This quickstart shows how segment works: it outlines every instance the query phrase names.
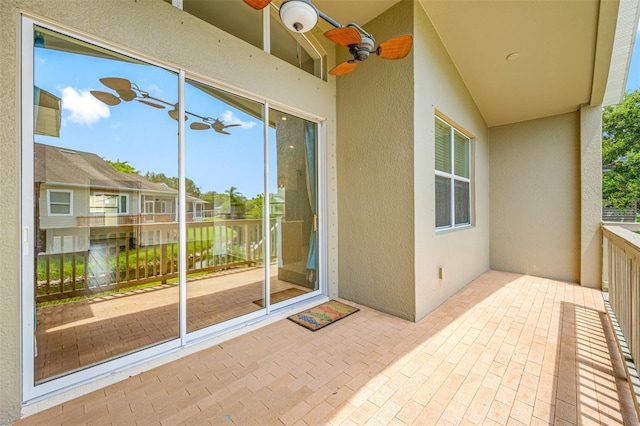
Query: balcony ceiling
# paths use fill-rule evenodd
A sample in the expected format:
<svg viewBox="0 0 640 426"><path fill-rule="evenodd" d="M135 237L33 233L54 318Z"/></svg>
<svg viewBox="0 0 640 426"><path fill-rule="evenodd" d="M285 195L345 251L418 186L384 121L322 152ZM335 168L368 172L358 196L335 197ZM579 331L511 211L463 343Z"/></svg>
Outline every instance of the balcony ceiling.
<svg viewBox="0 0 640 426"><path fill-rule="evenodd" d="M596 105L602 103L607 80L617 19L618 3L594 0L572 1L447 1L419 0L430 19L489 127L575 111L583 104ZM364 24L399 1L361 0L353 1L313 0L318 8L342 24L353 22ZM623 67L621 80L625 80L628 67ZM630 59L630 49L626 50L626 61Z"/></svg>
<svg viewBox="0 0 640 426"><path fill-rule="evenodd" d="M429 17L488 126L507 124L574 111L584 104L618 103L623 95L638 17L640 0L612 1L586 0L575 1L433 0L418 0ZM312 0L317 8L342 25L354 22L362 26L400 1L398 0ZM193 0L184 0L186 6L198 11L200 17L210 22L216 19L204 5L209 3ZM218 20L226 22L241 13L232 12L231 4L217 12L229 10L225 16L218 16ZM276 4L281 4L282 0L272 0ZM247 8L238 2L237 8ZM330 25L322 23L328 30Z"/></svg>

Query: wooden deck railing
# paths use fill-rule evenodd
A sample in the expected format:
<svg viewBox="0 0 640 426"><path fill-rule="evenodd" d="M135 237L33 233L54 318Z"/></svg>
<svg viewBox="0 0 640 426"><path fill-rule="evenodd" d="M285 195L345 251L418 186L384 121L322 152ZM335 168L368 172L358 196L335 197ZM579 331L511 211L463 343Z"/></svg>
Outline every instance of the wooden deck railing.
<svg viewBox="0 0 640 426"><path fill-rule="evenodd" d="M605 282L608 286L609 302L613 310L635 365L640 367L640 235L620 226L612 226L604 225L603 229L604 247L604 259Z"/></svg>
<svg viewBox="0 0 640 426"><path fill-rule="evenodd" d="M152 283L164 283L178 277L178 225L174 223L132 224L121 226L91 228L89 251L38 255L36 269L36 302L80 296ZM203 273L265 263L264 226L262 219L249 220L222 220L187 223L187 274ZM269 233L271 244L270 260L277 257L276 239L277 225L272 220Z"/></svg>
<svg viewBox="0 0 640 426"><path fill-rule="evenodd" d="M129 225L149 223L169 223L175 221L175 214L171 213L141 213L139 214L134 214L102 215L80 216L76 216L76 223L78 227L116 226L117 225ZM187 213L187 221L191 221L192 213Z"/></svg>

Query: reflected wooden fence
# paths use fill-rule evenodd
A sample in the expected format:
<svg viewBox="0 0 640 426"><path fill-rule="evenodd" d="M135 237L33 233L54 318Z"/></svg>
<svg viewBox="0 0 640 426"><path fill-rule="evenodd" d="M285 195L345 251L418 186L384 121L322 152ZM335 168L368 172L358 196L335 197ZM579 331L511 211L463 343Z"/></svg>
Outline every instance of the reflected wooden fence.
<svg viewBox="0 0 640 426"><path fill-rule="evenodd" d="M604 280L608 287L610 305L614 312L634 362L636 366L640 366L640 235L619 226L603 226L604 246Z"/></svg>
<svg viewBox="0 0 640 426"><path fill-rule="evenodd" d="M81 296L153 283L165 283L178 277L178 226L175 222L91 228L89 251L38 255L36 269L36 301L40 302ZM187 223L187 274L205 273L265 263L264 220L222 220ZM270 259L277 258L277 224L272 220L269 231L271 252Z"/></svg>

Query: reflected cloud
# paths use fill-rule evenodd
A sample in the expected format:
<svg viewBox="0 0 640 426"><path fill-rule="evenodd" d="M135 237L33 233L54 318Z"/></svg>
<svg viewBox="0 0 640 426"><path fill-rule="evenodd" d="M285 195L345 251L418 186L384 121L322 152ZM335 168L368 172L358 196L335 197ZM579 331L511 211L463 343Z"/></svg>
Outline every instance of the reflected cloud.
<svg viewBox="0 0 640 426"><path fill-rule="evenodd" d="M62 108L70 113L64 119L79 124L85 124L90 125L97 122L101 119L110 117L110 112L108 107L92 96L89 90L77 90L69 86L62 89Z"/></svg>
<svg viewBox="0 0 640 426"><path fill-rule="evenodd" d="M157 84L153 83L146 86L145 91L154 96L159 97L163 96L164 92L163 91Z"/></svg>
<svg viewBox="0 0 640 426"><path fill-rule="evenodd" d="M240 125L244 129L250 129L256 126L257 123L253 121L248 121L246 122L235 116L233 112L229 110L225 110L221 115L222 121L228 124L233 124Z"/></svg>

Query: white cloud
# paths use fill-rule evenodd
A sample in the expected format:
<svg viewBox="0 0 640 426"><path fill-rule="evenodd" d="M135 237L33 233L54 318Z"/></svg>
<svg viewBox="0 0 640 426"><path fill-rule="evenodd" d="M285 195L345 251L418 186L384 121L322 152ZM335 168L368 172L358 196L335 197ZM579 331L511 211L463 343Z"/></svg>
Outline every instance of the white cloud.
<svg viewBox="0 0 640 426"><path fill-rule="evenodd" d="M143 89L150 94L152 96L157 97L161 97L163 96L163 92L161 88L156 84L149 84L148 86Z"/></svg>
<svg viewBox="0 0 640 426"><path fill-rule="evenodd" d="M110 110L107 106L91 95L90 90L77 90L72 87L65 87L62 91L62 108L70 113L64 119L75 123L91 125L101 119L110 117Z"/></svg>
<svg viewBox="0 0 640 426"><path fill-rule="evenodd" d="M245 129L250 129L254 127L257 123L253 121L244 122L234 115L232 111L226 109L221 115L222 120L226 125L231 124L239 124Z"/></svg>

